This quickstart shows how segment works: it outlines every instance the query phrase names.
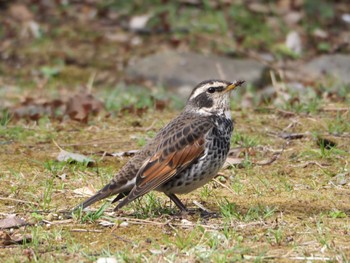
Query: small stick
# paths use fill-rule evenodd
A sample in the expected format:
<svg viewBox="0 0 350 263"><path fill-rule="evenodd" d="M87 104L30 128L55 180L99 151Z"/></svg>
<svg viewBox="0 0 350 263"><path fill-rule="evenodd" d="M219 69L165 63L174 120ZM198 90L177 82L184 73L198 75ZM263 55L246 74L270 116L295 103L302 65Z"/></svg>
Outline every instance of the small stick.
<svg viewBox="0 0 350 263"><path fill-rule="evenodd" d="M204 211L208 213L213 213L211 211L206 208L201 204L197 201L195 200L193 200L193 204L195 205Z"/></svg>
<svg viewBox="0 0 350 263"><path fill-rule="evenodd" d="M64 151L58 144L54 139L52 140L54 144L59 150Z"/></svg>
<svg viewBox="0 0 350 263"><path fill-rule="evenodd" d="M321 168L325 168L325 167L330 165L326 164L321 164L315 161L309 161L298 165L294 165L291 167L300 167L304 168L310 165L315 165Z"/></svg>
<svg viewBox="0 0 350 263"><path fill-rule="evenodd" d="M253 164L260 165L269 165L275 161L281 156L284 151L286 146L288 143L288 142L286 143L282 146L282 150L278 153L273 155L273 157L269 160L265 160L256 162L252 162Z"/></svg>
<svg viewBox="0 0 350 263"><path fill-rule="evenodd" d="M113 233L112 234L113 236L122 241L128 243L133 244L133 242L123 237L117 235Z"/></svg>
<svg viewBox="0 0 350 263"><path fill-rule="evenodd" d="M17 199L2 197L0 197L0 200L7 201L11 201L19 203L23 203L30 204L38 206L39 204L34 202L28 201Z"/></svg>
<svg viewBox="0 0 350 263"><path fill-rule="evenodd" d="M91 232L98 233L102 233L105 232L101 230L97 230L91 229L93 230L81 229L71 229L70 232Z"/></svg>
<svg viewBox="0 0 350 263"><path fill-rule="evenodd" d="M221 186L225 188L229 191L234 194L236 194L233 190L226 185L222 183L216 179L215 178L213 179L212 180Z"/></svg>

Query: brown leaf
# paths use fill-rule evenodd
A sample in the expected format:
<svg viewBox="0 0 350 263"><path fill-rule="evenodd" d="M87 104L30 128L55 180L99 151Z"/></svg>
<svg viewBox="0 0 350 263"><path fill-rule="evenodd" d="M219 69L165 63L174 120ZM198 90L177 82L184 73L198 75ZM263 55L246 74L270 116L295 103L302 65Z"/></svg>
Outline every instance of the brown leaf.
<svg viewBox="0 0 350 263"><path fill-rule="evenodd" d="M268 14L270 12L269 5L263 4L264 3L253 2L248 5L248 9L253 12L258 13Z"/></svg>
<svg viewBox="0 0 350 263"><path fill-rule="evenodd" d="M29 234L25 234L25 235L18 233L17 234L13 234L11 237L12 242L16 244L21 244L25 242L26 243L31 242L32 240L32 236Z"/></svg>
<svg viewBox="0 0 350 263"><path fill-rule="evenodd" d="M147 110L149 108L146 106L140 107L140 108L133 105L128 105L130 106L126 106L121 109L120 112L124 114L125 113L136 114L136 115L141 117Z"/></svg>
<svg viewBox="0 0 350 263"><path fill-rule="evenodd" d="M154 99L154 105L156 110L162 111L166 108L169 103L169 100L165 100L155 99L154 97L153 101Z"/></svg>
<svg viewBox="0 0 350 263"><path fill-rule="evenodd" d="M87 93L83 93L81 94L77 94L70 98L66 106L66 113L71 119L85 123L87 123L90 114L97 115L100 111L104 109L104 104L99 100L95 98L92 94Z"/></svg>
<svg viewBox="0 0 350 263"><path fill-rule="evenodd" d="M226 160L226 162L224 166L224 168L231 167L229 166L236 165L242 165L245 159L246 158L244 158L228 157Z"/></svg>
<svg viewBox="0 0 350 263"><path fill-rule="evenodd" d="M12 241L10 236L7 232L3 231L0 231L0 246L4 246L12 244Z"/></svg>
<svg viewBox="0 0 350 263"><path fill-rule="evenodd" d="M43 116L48 115L52 118L56 117L56 113L57 109L61 107L63 105L63 101L57 99L49 101L31 98L32 97L26 97L23 102L22 102L18 105L14 107L10 110L11 114L14 119L27 119L36 121L42 117Z"/></svg>
<svg viewBox="0 0 350 263"><path fill-rule="evenodd" d="M0 229L15 228L16 228L23 226L28 224L24 221L25 220L19 218L14 215L11 215L6 218L1 220L0 221Z"/></svg>
<svg viewBox="0 0 350 263"><path fill-rule="evenodd" d="M10 6L9 11L10 15L15 19L20 22L24 22L28 21L33 20L33 15L32 13L25 5L21 4L14 4Z"/></svg>
<svg viewBox="0 0 350 263"><path fill-rule="evenodd" d="M14 244L21 244L25 242L27 243L32 241L32 236L28 234L29 235L24 235L17 233L14 234L10 236L7 232L3 231L0 231L0 246L6 246Z"/></svg>

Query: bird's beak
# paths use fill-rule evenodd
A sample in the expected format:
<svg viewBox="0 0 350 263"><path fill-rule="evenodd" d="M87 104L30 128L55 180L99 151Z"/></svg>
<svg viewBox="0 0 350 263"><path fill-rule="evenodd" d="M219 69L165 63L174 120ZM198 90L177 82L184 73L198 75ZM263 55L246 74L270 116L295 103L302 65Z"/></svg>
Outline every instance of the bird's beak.
<svg viewBox="0 0 350 263"><path fill-rule="evenodd" d="M245 81L241 80L237 80L239 81L236 81L232 83L225 88L225 92L228 92L236 88L237 87L242 85Z"/></svg>

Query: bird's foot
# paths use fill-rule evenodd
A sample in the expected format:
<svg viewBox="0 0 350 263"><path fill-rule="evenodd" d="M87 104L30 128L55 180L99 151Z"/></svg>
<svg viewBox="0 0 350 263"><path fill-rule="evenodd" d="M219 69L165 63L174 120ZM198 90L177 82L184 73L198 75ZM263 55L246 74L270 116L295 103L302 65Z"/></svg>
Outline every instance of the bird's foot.
<svg viewBox="0 0 350 263"><path fill-rule="evenodd" d="M204 219L216 218L220 217L219 216L217 212L213 212L206 210L200 209L200 217Z"/></svg>

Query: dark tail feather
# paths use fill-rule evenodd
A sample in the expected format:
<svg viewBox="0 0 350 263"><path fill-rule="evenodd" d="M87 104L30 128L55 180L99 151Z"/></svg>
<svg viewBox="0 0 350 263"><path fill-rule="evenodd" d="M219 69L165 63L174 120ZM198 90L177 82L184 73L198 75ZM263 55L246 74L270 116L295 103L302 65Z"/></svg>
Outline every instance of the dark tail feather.
<svg viewBox="0 0 350 263"><path fill-rule="evenodd" d="M126 197L130 192L131 191L125 191L127 192L123 192L118 195L115 199L113 199L112 203L111 201L112 204Z"/></svg>
<svg viewBox="0 0 350 263"><path fill-rule="evenodd" d="M79 209L83 209L95 203L96 202L108 197L112 194L111 193L110 191L102 192L104 191L99 191L94 195L89 198L74 208L73 211L75 211Z"/></svg>
<svg viewBox="0 0 350 263"><path fill-rule="evenodd" d="M79 209L83 209L95 203L96 202L115 194L117 194L119 193L115 184L114 183L110 183L106 185L94 195L89 198L83 202L73 209L73 211L75 211Z"/></svg>

